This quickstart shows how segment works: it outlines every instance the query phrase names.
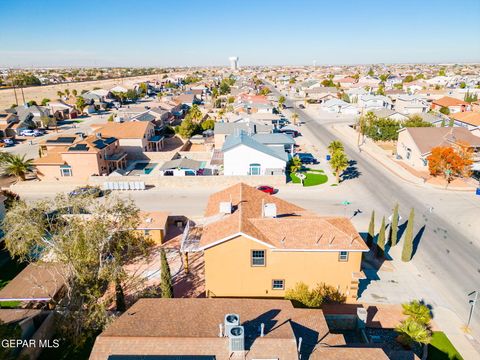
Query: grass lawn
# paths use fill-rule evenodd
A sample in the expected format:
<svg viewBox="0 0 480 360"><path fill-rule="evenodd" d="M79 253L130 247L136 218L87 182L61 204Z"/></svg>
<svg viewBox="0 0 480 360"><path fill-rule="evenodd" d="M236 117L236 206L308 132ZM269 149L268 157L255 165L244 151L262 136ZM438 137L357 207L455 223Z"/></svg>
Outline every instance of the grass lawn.
<svg viewBox="0 0 480 360"><path fill-rule="evenodd" d="M314 186L326 183L328 179L327 175L324 174L323 170L316 170L308 169L303 173L307 176L306 177L304 181L304 186ZM301 180L294 174L290 174L292 182L293 183L301 183Z"/></svg>
<svg viewBox="0 0 480 360"><path fill-rule="evenodd" d="M428 360L460 360L464 359L461 356L443 332L438 331L433 333L432 340L428 347Z"/></svg>
<svg viewBox="0 0 480 360"><path fill-rule="evenodd" d="M5 308L16 308L20 307L21 303L20 301L2 301L4 302L0 302L0 309Z"/></svg>

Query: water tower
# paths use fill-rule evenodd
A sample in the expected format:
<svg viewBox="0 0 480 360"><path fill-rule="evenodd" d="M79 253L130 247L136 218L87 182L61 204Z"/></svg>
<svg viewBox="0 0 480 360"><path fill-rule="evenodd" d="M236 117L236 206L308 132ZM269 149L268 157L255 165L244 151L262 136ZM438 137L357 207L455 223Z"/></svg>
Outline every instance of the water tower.
<svg viewBox="0 0 480 360"><path fill-rule="evenodd" d="M231 70L238 70L238 63L239 57L234 56L230 56L232 57L229 57L230 66Z"/></svg>

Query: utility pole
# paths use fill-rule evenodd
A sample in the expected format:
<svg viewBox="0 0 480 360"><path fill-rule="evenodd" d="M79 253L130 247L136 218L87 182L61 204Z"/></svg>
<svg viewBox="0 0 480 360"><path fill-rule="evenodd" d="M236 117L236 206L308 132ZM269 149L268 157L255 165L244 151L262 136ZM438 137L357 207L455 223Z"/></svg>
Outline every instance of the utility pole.
<svg viewBox="0 0 480 360"><path fill-rule="evenodd" d="M468 330L471 320L475 307L476 303L478 299L478 295L479 291L476 290L467 295L470 297L473 295L474 295L474 299L473 300L469 300L470 307L470 311L467 323L467 328Z"/></svg>

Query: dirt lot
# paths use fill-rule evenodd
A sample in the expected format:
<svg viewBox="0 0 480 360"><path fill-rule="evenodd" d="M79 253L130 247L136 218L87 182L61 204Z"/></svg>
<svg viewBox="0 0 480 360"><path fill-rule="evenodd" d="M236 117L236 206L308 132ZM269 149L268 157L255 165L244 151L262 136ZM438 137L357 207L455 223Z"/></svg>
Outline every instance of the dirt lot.
<svg viewBox="0 0 480 360"><path fill-rule="evenodd" d="M71 90L76 89L79 93L83 90L91 90L95 87L109 89L117 85L118 85L128 88L132 87L134 83L146 80L160 80L164 74L159 74L157 75L149 75L136 77L117 79L104 80L73 83L69 83L54 85L30 87L24 87L23 92L25 97L25 101L33 100L39 102L44 98L48 98L52 100L58 98L57 94L58 90L63 92L67 89ZM0 110L8 108L15 103L14 89L0 89ZM21 91L17 88L17 96L19 104L23 102Z"/></svg>

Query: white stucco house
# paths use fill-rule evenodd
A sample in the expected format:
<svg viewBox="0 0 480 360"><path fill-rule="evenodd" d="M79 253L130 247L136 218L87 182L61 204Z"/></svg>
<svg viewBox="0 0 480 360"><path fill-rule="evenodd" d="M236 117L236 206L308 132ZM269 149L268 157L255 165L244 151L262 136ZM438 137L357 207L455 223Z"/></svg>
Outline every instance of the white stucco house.
<svg viewBox="0 0 480 360"><path fill-rule="evenodd" d="M358 105L366 110L366 111L371 110L386 108L387 109L392 109L393 105L391 100L387 97L382 95L363 95L358 98Z"/></svg>
<svg viewBox="0 0 480 360"><path fill-rule="evenodd" d="M224 176L245 175L273 175L284 174L287 163L290 157L283 147L266 145L256 140L245 132L241 131L227 137L222 147L224 168Z"/></svg>
<svg viewBox="0 0 480 360"><path fill-rule="evenodd" d="M356 115L358 114L358 110L356 106L339 99L330 99L332 100L327 100L321 107L322 110L331 113L343 114L348 115Z"/></svg>

